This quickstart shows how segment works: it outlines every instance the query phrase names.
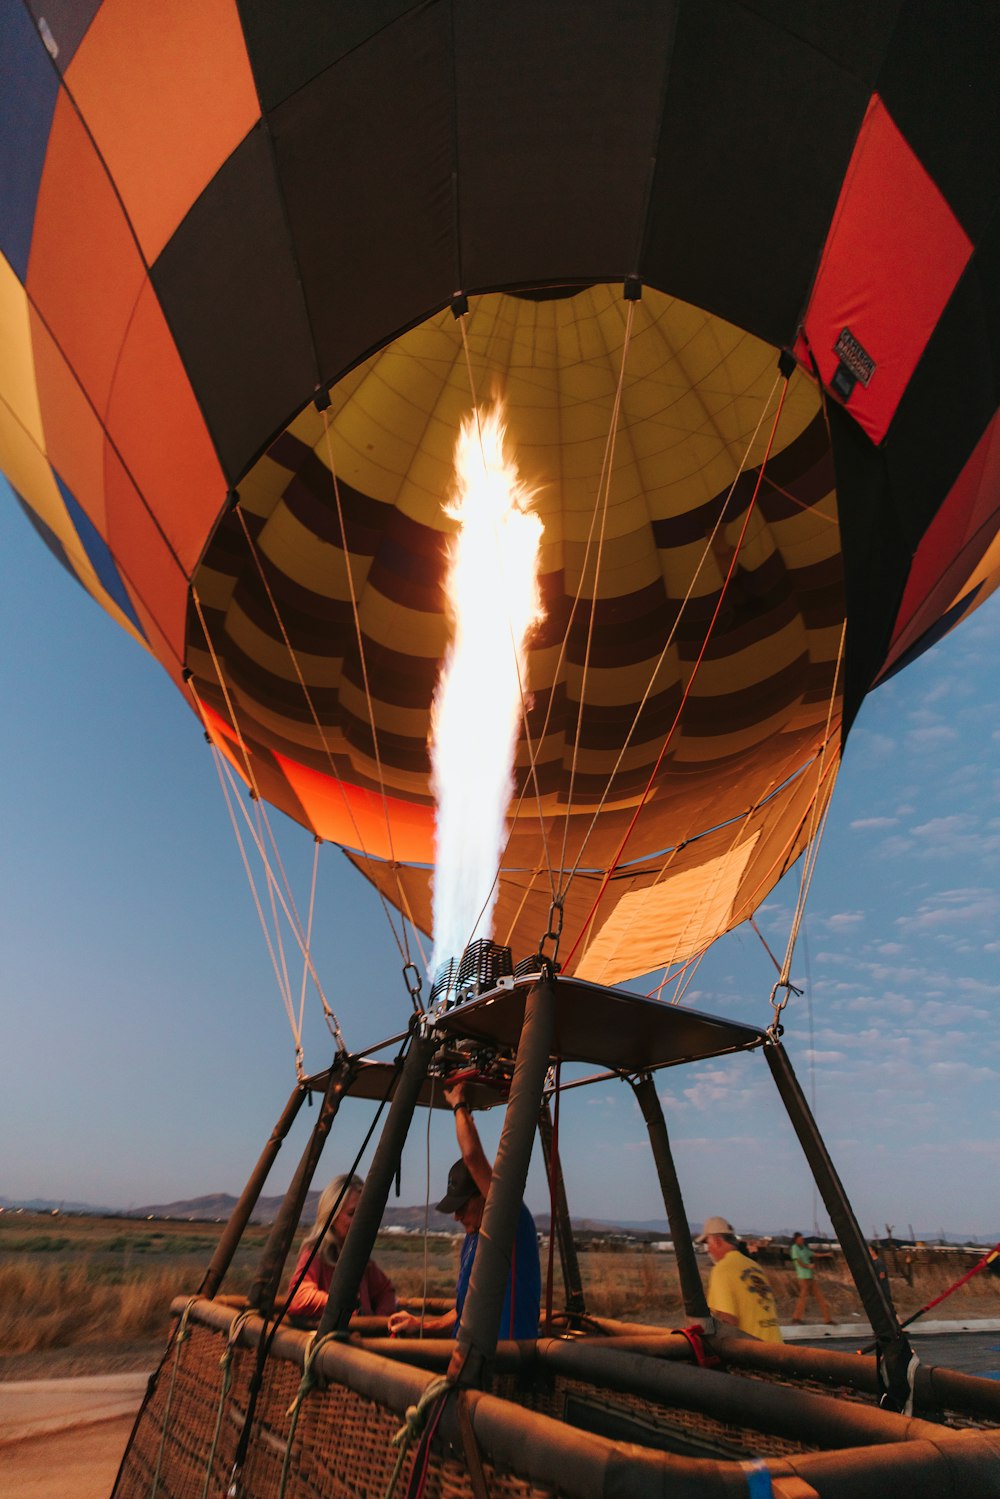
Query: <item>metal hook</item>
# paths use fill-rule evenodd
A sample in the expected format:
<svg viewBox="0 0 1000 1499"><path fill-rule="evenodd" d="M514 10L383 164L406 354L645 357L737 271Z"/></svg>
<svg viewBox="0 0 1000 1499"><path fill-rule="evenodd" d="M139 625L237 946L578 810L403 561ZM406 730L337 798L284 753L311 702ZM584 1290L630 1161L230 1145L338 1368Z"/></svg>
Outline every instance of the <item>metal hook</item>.
<svg viewBox="0 0 1000 1499"><path fill-rule="evenodd" d="M403 965L402 974L416 1015L422 1015L423 1009L420 999L422 985L422 978L416 966L411 960Z"/></svg>
<svg viewBox="0 0 1000 1499"><path fill-rule="evenodd" d="M551 963L555 967L564 921L564 908L562 898L557 898L551 903L548 920L548 928L539 944L538 955ZM551 955L545 953L545 945L549 940L554 944Z"/></svg>

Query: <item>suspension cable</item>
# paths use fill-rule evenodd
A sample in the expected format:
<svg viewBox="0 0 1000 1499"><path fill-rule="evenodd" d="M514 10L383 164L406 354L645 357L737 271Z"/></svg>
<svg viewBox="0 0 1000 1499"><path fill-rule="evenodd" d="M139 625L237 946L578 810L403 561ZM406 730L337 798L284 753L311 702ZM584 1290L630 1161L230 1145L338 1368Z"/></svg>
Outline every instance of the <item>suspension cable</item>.
<svg viewBox="0 0 1000 1499"><path fill-rule="evenodd" d="M698 897L697 907L701 913L709 907L722 876L724 862L736 846L754 812L761 803L750 806L741 819L734 819L732 836L727 847L715 859L715 869L707 887ZM710 942L698 950L697 946L691 956L676 973L671 974L669 960L665 965L663 978L655 988L654 996L660 1000L664 986L674 978L681 978L695 958L700 962ZM632 913L624 930L620 933L614 949L606 957L602 971L602 976L625 944L638 916L637 908ZM675 846L649 886L643 888L648 891L656 888L666 876L672 862L687 845L684 841ZM686 923L676 941L681 941L690 930L695 917L695 908L693 904ZM694 974L690 974L684 986L686 990ZM670 1003L679 1003L679 992Z"/></svg>
<svg viewBox="0 0 1000 1499"><path fill-rule="evenodd" d="M276 865L283 883L287 900L279 893L279 898L289 923L296 935L301 949L306 952L301 925L290 884L266 811L265 802L256 778L250 753L242 734L234 703L214 643L210 634L197 590L192 585L191 592L204 637L224 699L232 728L240 748L247 780L255 803L259 809ZM186 683L207 737L212 739L205 707L194 683L193 673L187 673ZM269 881L277 882L261 840L255 836L255 842ZM319 981L313 970L313 977L319 989Z"/></svg>
<svg viewBox="0 0 1000 1499"><path fill-rule="evenodd" d="M269 932L256 890L256 885L233 809L238 806L271 886L274 890L285 917L300 946L301 954L311 976L323 1009L324 1017L340 1051L347 1051L337 1016L328 1002L296 915L289 909L269 867L266 851L235 787L234 772L213 741L212 748L217 770L259 917L281 990L287 1007L291 1007L290 991L283 987Z"/></svg>
<svg viewBox="0 0 1000 1499"><path fill-rule="evenodd" d="M318 835L314 835L313 857L308 912L305 934L306 951L311 951L311 943L318 875L319 851L322 841ZM308 963L303 959L302 977L299 1002L298 1021L300 1032L303 1026L308 976Z"/></svg>
<svg viewBox="0 0 1000 1499"><path fill-rule="evenodd" d="M627 304L626 322L617 382L599 478L595 512L600 514L600 523L594 567L592 592L578 706L576 729L573 743L560 864L560 896L564 899L568 883L563 881L584 713L587 680L597 607L598 589L606 530L607 515L628 355L631 341L636 303L630 299ZM587 575L581 574L578 597L582 597Z"/></svg>
<svg viewBox="0 0 1000 1499"><path fill-rule="evenodd" d="M390 864L398 887L400 883L395 853L385 780L361 623L338 477L334 458L328 402L321 411L328 465L331 476L354 627L371 737L387 840ZM402 921L402 931L406 962L411 960L405 920Z"/></svg>
<svg viewBox="0 0 1000 1499"><path fill-rule="evenodd" d="M291 640L261 557L250 531L241 505L236 505L236 512L242 528L247 547L261 581L330 769L331 777L338 788L360 850L366 859L370 857L359 824L342 779L337 769L334 755ZM405 940L405 921L403 925L403 940L401 944L388 904L382 898L383 909L404 960L409 960L409 950ZM347 559L348 575L351 585L351 601L354 608L353 581L351 577L349 558ZM375 733L370 696L368 699L369 714L374 741ZM386 805L384 785L382 785L383 809ZM342 538L345 530L341 521ZM333 483L336 491L336 475ZM327 430L327 439L329 448L329 434Z"/></svg>
<svg viewBox="0 0 1000 1499"><path fill-rule="evenodd" d="M213 743L213 759L250 889L252 900L256 910L274 972L279 991L287 1013L293 1037L295 1052L295 1070L297 1079L300 1083L305 1079L304 1057L301 1035L301 1022L297 1023L290 996L283 984L268 925L260 901L259 894L230 796L230 788L223 774L220 754Z"/></svg>
<svg viewBox="0 0 1000 1499"><path fill-rule="evenodd" d="M712 550L717 534L725 519L730 502L757 438L774 394L781 378L780 374L775 379L763 405L754 431L745 449L736 474L727 492L715 522L707 539L669 632L648 680L647 684L578 851L575 863L563 887L564 896L580 867L585 852L607 800L611 794L613 785L668 652L671 647L702 570Z"/></svg>
<svg viewBox="0 0 1000 1499"><path fill-rule="evenodd" d="M806 845L799 891L784 959L779 976L779 984L787 988L795 945L803 917L832 800L832 793L836 778L825 798L822 813L819 812L827 751L830 743L832 720L837 697L846 636L846 618L841 632L829 703L823 740L817 766L817 785L812 804L810 824Z"/></svg>
<svg viewBox="0 0 1000 1499"><path fill-rule="evenodd" d="M700 649L682 696L681 701L646 785L614 857L603 877L600 888L589 913L569 955L567 962L571 961L589 929L608 885L618 865L654 784L667 749L672 741L709 644L752 517L782 412L788 387L788 377L784 377L784 384L765 452L726 576Z"/></svg>

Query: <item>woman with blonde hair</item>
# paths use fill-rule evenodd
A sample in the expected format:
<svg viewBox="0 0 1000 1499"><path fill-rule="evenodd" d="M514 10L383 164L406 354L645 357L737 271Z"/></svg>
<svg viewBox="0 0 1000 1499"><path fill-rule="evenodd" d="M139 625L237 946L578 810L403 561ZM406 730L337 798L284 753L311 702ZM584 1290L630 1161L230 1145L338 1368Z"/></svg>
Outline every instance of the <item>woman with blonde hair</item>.
<svg viewBox="0 0 1000 1499"><path fill-rule="evenodd" d="M364 1180L356 1176L341 1175L334 1178L320 1194L315 1223L302 1245L292 1278L293 1286L308 1263L308 1267L294 1294L288 1309L288 1315L302 1320L317 1321L325 1308L334 1269L359 1201ZM392 1284L374 1261L369 1261L362 1276L356 1310L363 1315L387 1315L396 1309L396 1298ZM327 1227L327 1222L336 1207L335 1215Z"/></svg>

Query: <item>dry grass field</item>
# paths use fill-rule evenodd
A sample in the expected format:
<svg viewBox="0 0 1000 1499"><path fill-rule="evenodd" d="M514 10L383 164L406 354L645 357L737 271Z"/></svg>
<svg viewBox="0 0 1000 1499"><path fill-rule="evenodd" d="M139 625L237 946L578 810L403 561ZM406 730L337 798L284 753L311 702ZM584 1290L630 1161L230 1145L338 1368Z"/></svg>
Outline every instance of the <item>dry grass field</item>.
<svg viewBox="0 0 1000 1499"><path fill-rule="evenodd" d="M164 1342L170 1300L196 1288L222 1228L217 1224L0 1212L0 1324L5 1328L0 1355L0 1380L149 1368ZM588 1309L596 1314L671 1326L684 1322L673 1256L640 1248L581 1251L580 1262ZM375 1254L401 1295L450 1296L454 1286L459 1240L419 1237L384 1235ZM891 1277L893 1294L901 1317L911 1313L945 1289L971 1263L954 1258L940 1263L915 1265L912 1286L900 1275ZM983 1273L949 1299L938 1316L979 1317L1000 1315L1000 1280ZM840 1259L822 1265L822 1283L836 1319L845 1321L860 1313L859 1299ZM267 1229L253 1225L247 1232L223 1289L238 1294L247 1291ZM792 1270L767 1268L783 1320L790 1319L795 1296ZM555 1306L562 1300L557 1258Z"/></svg>

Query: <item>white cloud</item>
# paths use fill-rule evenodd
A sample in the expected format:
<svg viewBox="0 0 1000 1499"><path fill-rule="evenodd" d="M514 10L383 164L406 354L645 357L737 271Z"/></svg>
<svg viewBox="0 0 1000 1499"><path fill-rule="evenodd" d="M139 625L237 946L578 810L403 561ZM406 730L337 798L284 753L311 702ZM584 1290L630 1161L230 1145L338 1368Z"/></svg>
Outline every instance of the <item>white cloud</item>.
<svg viewBox="0 0 1000 1499"><path fill-rule="evenodd" d="M931 726L920 727L907 731L905 738L907 749L916 753L926 753L934 751L958 741L959 737L957 730L944 723Z"/></svg>
<svg viewBox="0 0 1000 1499"><path fill-rule="evenodd" d="M971 924L978 921L989 925L992 933L1000 908L1000 898L991 890L979 888L961 888L942 892L921 902L917 912L911 915L896 918L895 925L903 932L927 932Z"/></svg>
<svg viewBox="0 0 1000 1499"><path fill-rule="evenodd" d="M865 918L864 912L837 912L826 918L826 926L833 931L839 931L854 928L864 922Z"/></svg>

